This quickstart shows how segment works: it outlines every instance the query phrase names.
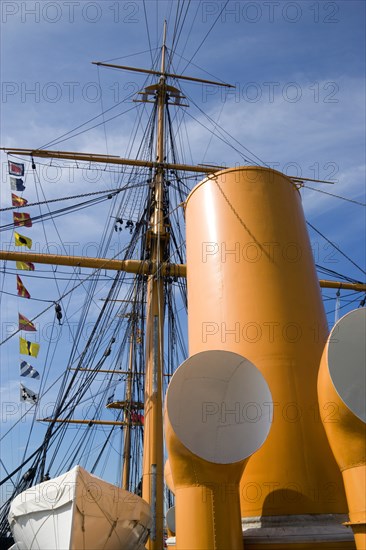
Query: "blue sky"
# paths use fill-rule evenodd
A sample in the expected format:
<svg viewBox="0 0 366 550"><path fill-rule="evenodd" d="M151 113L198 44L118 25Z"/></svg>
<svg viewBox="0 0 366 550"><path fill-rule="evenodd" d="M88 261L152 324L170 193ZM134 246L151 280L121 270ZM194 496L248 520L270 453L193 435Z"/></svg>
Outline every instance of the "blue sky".
<svg viewBox="0 0 366 550"><path fill-rule="evenodd" d="M221 88L188 83L183 85L191 105L187 125L192 154L187 162L243 163L242 158L208 133L199 123L208 124L194 102L266 164L291 175L335 180L335 185L308 184L312 187L365 203L365 3L361 1L309 2L264 1L248 2L232 1L228 2L192 1L176 53L195 63L185 70L187 62L177 57L173 68L195 77L222 80L236 85L236 91L226 96ZM80 2L1 2L1 146L39 147L116 104L143 86L144 76L96 67L90 61L115 59L117 63L147 67L151 64L145 16L145 8L153 56L160 44L164 16L168 21L168 47L171 43L177 3L151 0L127 2L110 1ZM305 189L302 193L306 218L348 255L365 270L365 210L360 206ZM130 131L136 119L133 111L109 124L107 138L102 126L56 146L60 149L127 155ZM102 214L96 220L85 213L79 219L77 236L67 220L58 222L63 243L77 242L76 253L82 253L87 243L98 242L103 229ZM365 275L316 234L310 233L317 263L361 281ZM89 190L94 184L90 181L52 180L54 169L44 174L46 196L57 197ZM1 353L6 367L1 374L1 386L15 399L17 390L11 366L17 356L16 346ZM19 298L6 296L2 303L3 338L5 323L12 322L19 307ZM9 206L10 196L5 154L1 155L1 206ZM334 318L335 291L325 291L331 299L326 304L330 322ZM1 287L12 293L14 275L7 275ZM33 296L41 296L43 283L31 280ZM45 241L38 225L31 234L37 244ZM33 302L24 313L37 314L43 304ZM97 189L109 188L111 181L102 174ZM196 52L223 7L220 17L200 49ZM1 225L9 223L9 212L0 213ZM1 233L3 245L11 241L11 234ZM50 227L51 239L60 247L57 236ZM48 298L54 299L56 290L45 290ZM36 200L35 190L29 184L30 199ZM50 312L45 321L53 320ZM126 102L126 110L134 105Z"/></svg>

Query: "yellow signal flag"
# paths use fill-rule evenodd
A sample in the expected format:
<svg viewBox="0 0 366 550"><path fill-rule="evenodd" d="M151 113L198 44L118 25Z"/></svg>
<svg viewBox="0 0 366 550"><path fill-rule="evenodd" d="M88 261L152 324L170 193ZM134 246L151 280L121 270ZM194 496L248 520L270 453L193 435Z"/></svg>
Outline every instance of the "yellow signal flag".
<svg viewBox="0 0 366 550"><path fill-rule="evenodd" d="M29 250L32 246L32 239L31 239L20 234L16 232L14 232L15 241L15 245L18 246L26 246Z"/></svg>
<svg viewBox="0 0 366 550"><path fill-rule="evenodd" d="M29 341L21 337L20 336L19 343L20 353L24 355L32 356L33 357L37 357L39 352L40 346L39 344L32 342Z"/></svg>

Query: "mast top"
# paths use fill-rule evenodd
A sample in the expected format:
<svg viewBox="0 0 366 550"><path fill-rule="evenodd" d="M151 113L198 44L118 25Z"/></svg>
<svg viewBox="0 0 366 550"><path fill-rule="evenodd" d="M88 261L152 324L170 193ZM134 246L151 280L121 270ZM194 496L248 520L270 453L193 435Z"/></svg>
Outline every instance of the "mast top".
<svg viewBox="0 0 366 550"><path fill-rule="evenodd" d="M167 77L186 80L190 81L203 83L232 88L235 88L235 86L230 84L211 80L203 79L170 73L165 73L166 67L165 59L167 48L166 44L167 28L167 22L168 21L164 20L163 33L163 41L161 49L162 53L161 60L161 70L159 71L154 70L150 69L145 69L136 67L113 64L96 61L92 61L92 64L113 68L155 75L166 78Z"/></svg>

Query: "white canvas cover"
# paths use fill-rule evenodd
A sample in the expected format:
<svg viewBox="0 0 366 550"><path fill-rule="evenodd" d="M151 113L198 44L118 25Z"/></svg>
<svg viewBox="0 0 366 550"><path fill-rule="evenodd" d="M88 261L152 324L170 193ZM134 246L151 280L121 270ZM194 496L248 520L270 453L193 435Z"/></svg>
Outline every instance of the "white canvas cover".
<svg viewBox="0 0 366 550"><path fill-rule="evenodd" d="M151 521L150 506L137 495L121 489L90 474L81 467L77 466L63 475L35 486L17 496L12 503L8 517L14 539L19 548L27 550L140 550L144 547Z"/></svg>

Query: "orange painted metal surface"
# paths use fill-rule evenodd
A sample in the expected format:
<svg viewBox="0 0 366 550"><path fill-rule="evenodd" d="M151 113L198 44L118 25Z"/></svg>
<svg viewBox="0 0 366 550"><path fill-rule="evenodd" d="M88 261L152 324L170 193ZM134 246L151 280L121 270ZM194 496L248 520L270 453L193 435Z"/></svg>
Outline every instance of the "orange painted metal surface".
<svg viewBox="0 0 366 550"><path fill-rule="evenodd" d="M221 172L201 182L188 197L186 206L189 351L191 355L204 350L229 350L245 356L256 365L268 383L273 399L274 420L269 437L260 450L248 461L240 486L242 516L348 513L341 475L330 449L319 415L317 392L317 378L319 363L328 333L320 292L299 193L294 184L284 174L262 167L242 167ZM269 405L253 403L233 403L232 407L246 422L254 422L262 415L269 414Z"/></svg>
<svg viewBox="0 0 366 550"><path fill-rule="evenodd" d="M350 397L352 395L351 388L346 385L337 391L330 373L330 350L333 346L333 359L341 356L341 347L344 343L345 336L339 328L352 316L362 327L357 336L353 326L351 332L346 337L350 338L349 347L352 353L356 336L365 339L365 310L356 310L343 318L337 323L330 334L324 350L319 371L318 388L320 410L333 409L332 419L323 414L322 419L329 442L335 458L342 474L347 498L350 519L349 524L353 529L357 550L365 550L366 546L366 424L347 405L340 394L341 393L352 401ZM350 355L344 364L340 365L351 379L349 386L354 382L350 366L353 359ZM359 358L361 362L359 375L364 377L365 361L364 350ZM361 400L365 401L365 395L361 389Z"/></svg>
<svg viewBox="0 0 366 550"><path fill-rule="evenodd" d="M173 474L176 503L176 550L193 550L222 549L240 550L243 546L243 538L240 520L239 484L241 476L247 460L234 464L214 464L202 459L187 449L176 436L166 415L165 420L165 434L170 466Z"/></svg>

